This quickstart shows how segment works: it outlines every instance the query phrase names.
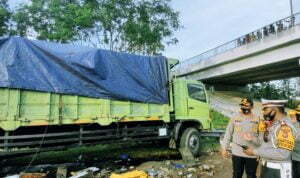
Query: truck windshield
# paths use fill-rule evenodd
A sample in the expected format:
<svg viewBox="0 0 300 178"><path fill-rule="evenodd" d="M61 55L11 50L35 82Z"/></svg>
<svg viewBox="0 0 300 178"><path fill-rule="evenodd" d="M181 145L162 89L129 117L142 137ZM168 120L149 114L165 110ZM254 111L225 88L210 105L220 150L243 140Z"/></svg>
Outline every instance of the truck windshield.
<svg viewBox="0 0 300 178"><path fill-rule="evenodd" d="M193 84L189 84L187 85L188 89L188 93L190 98L194 99L199 101L206 102L206 97L205 92L202 86L201 85Z"/></svg>

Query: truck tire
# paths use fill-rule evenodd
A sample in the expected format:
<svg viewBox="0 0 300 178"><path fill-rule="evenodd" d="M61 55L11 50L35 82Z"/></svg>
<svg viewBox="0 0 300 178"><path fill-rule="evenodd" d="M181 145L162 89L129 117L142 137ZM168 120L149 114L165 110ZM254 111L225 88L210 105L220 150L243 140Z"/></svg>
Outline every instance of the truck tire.
<svg viewBox="0 0 300 178"><path fill-rule="evenodd" d="M199 131L195 128L189 127L191 128L186 128L183 133L180 139L180 147L181 149L186 148L194 155L192 156L198 156L200 152L200 136Z"/></svg>

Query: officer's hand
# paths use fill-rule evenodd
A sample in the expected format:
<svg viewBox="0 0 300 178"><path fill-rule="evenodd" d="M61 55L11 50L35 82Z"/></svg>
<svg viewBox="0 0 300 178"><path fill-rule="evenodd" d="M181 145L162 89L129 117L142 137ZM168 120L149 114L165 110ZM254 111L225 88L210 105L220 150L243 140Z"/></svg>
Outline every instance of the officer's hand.
<svg viewBox="0 0 300 178"><path fill-rule="evenodd" d="M243 135L243 139L247 141L252 141L253 140L253 136L249 133L244 133Z"/></svg>
<svg viewBox="0 0 300 178"><path fill-rule="evenodd" d="M221 154L223 158L229 158L230 156L229 152L226 150L225 149L221 149Z"/></svg>
<svg viewBox="0 0 300 178"><path fill-rule="evenodd" d="M244 149L243 152L249 156L254 156L253 148L246 148L248 149Z"/></svg>

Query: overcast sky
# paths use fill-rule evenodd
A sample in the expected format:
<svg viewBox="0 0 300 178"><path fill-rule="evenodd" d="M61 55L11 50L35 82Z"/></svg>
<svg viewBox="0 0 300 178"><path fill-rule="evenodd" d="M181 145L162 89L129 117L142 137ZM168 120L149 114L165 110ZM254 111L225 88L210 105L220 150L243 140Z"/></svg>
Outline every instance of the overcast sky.
<svg viewBox="0 0 300 178"><path fill-rule="evenodd" d="M175 46L169 46L164 53L165 56L181 59L185 59L199 54L207 50L215 47L259 28L263 26L290 15L290 11L289 0L173 0L172 5L176 10L180 12L180 19L184 28L175 34L179 41L179 43ZM293 0L295 12L300 12L300 0ZM10 5L14 6L19 3L29 1L27 0L9 0Z"/></svg>
<svg viewBox="0 0 300 178"><path fill-rule="evenodd" d="M181 21L184 28L179 31L176 35L180 42L175 46L167 47L165 54L168 57L173 57L181 59L185 59L199 54L207 50L232 40L247 33L255 30L263 26L290 15L290 11L289 0L173 0L172 6L181 13ZM300 11L300 0L293 0L295 13Z"/></svg>

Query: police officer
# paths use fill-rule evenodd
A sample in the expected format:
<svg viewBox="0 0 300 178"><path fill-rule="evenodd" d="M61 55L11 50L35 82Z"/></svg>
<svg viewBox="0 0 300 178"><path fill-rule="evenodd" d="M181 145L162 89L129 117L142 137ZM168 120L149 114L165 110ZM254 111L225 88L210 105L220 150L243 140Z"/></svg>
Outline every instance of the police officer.
<svg viewBox="0 0 300 178"><path fill-rule="evenodd" d="M256 178L256 171L258 163L257 161L257 157L252 155L251 156L247 155L243 152L243 146L251 146L255 147L255 146L259 145L258 130L259 118L252 113L253 105L253 101L248 98L243 98L240 103L240 112L233 118L232 118L227 127L225 133L224 138L221 143L222 150L221 150L223 157L229 157L230 144L231 146L232 157L233 171L233 178L242 178L245 169L248 178ZM246 140L248 137L252 138L251 141Z"/></svg>
<svg viewBox="0 0 300 178"><path fill-rule="evenodd" d="M300 178L300 138L297 138L295 143L295 147L292 153L292 161L293 177L298 178L298 177ZM289 113L290 116L292 121L297 129L300 130L300 105L299 103L298 107L293 110L290 110Z"/></svg>
<svg viewBox="0 0 300 178"><path fill-rule="evenodd" d="M265 133L264 131L263 141L260 147L256 148L249 147L243 152L250 156L258 156L262 159L262 163L261 178L292 178L291 159L291 152L295 145L295 138L297 134L297 129L293 125L291 121L286 117L284 110L284 104L288 101L284 100L262 100L263 108L263 115L266 125L267 125Z"/></svg>

